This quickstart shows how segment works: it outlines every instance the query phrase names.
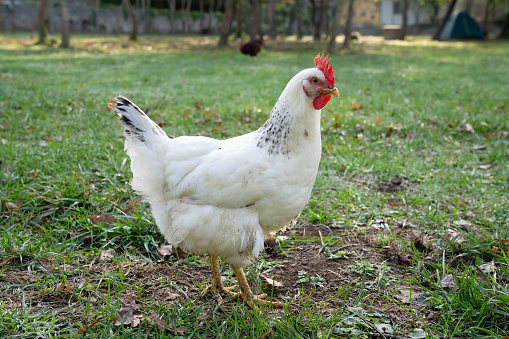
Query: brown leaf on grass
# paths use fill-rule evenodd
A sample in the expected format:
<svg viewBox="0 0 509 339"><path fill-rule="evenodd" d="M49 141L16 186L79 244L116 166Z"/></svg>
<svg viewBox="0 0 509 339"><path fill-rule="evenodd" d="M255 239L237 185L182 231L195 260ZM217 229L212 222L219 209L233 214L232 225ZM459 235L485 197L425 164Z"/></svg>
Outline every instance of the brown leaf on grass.
<svg viewBox="0 0 509 339"><path fill-rule="evenodd" d="M453 275L452 274L448 274L442 278L441 281L442 287L447 288L452 288L456 286L456 283Z"/></svg>
<svg viewBox="0 0 509 339"><path fill-rule="evenodd" d="M276 289L277 289L284 286L283 283L280 282L272 279L262 274L260 274L260 278L265 281L261 282L262 287L273 287Z"/></svg>
<svg viewBox="0 0 509 339"><path fill-rule="evenodd" d="M148 317L143 318L152 325L156 325L159 330L159 331L163 332L167 330L173 331L173 327L171 325L167 324L167 322L159 318L159 317L158 313L154 312Z"/></svg>
<svg viewBox="0 0 509 339"><path fill-rule="evenodd" d="M115 221L115 218L110 214L103 212L98 212L88 217L94 225L98 225L100 222L103 226L107 226L111 223Z"/></svg>
<svg viewBox="0 0 509 339"><path fill-rule="evenodd" d="M19 207L18 205L12 202L8 202L7 201L6 206L9 210L13 210L14 211L18 209Z"/></svg>
<svg viewBox="0 0 509 339"><path fill-rule="evenodd" d="M175 329L174 330L175 335L181 335L185 334L188 330L188 327L186 326L180 326Z"/></svg>
<svg viewBox="0 0 509 339"><path fill-rule="evenodd" d="M138 207L140 203L140 199L136 197L135 197L131 199L124 209L124 212L127 213L134 213L135 211L135 206L137 210L137 206Z"/></svg>
<svg viewBox="0 0 509 339"><path fill-rule="evenodd" d="M158 251L162 256L172 255L180 259L184 259L188 257L190 255L189 254L179 247L175 247L171 245L161 245L160 249Z"/></svg>
<svg viewBox="0 0 509 339"><path fill-rule="evenodd" d="M118 316L114 320L114 326L127 326L131 325L131 327L138 327L143 316L139 315L134 315L133 312L136 305L133 300L132 303L128 304L121 303L121 308L118 312Z"/></svg>
<svg viewBox="0 0 509 339"><path fill-rule="evenodd" d="M361 107L362 109L362 105L360 103L356 102L353 104L353 109L356 110L360 109Z"/></svg>
<svg viewBox="0 0 509 339"><path fill-rule="evenodd" d="M83 325L82 327L78 329L78 333L84 334L88 330L94 325L100 321L94 321L92 322L91 323L87 325Z"/></svg>
<svg viewBox="0 0 509 339"><path fill-rule="evenodd" d="M60 283L55 286L55 291L58 292L69 292L72 290L77 288L79 286L69 285L65 283Z"/></svg>
<svg viewBox="0 0 509 339"><path fill-rule="evenodd" d="M168 255L168 256L173 254L174 253L174 249L172 245L161 245L160 249L157 251L162 255L164 256Z"/></svg>
<svg viewBox="0 0 509 339"><path fill-rule="evenodd" d="M113 249L107 249L109 250L102 249L100 255L98 259L98 262L107 261L111 260L114 256L115 254L115 250Z"/></svg>

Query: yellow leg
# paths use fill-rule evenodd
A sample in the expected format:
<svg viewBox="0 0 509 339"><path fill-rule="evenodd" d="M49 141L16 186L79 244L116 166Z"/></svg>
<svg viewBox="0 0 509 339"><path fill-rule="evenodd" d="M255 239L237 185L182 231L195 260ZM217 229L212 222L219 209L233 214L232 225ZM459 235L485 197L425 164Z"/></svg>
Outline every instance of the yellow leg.
<svg viewBox="0 0 509 339"><path fill-rule="evenodd" d="M217 301L219 302L223 301L221 295L228 294L233 296L237 296L237 294L230 291L230 289L237 287L237 285L232 286L227 288L224 287L222 283L220 271L219 260L217 256L209 255L212 275L211 284L202 291L202 295L203 295L211 291L214 293L218 293Z"/></svg>
<svg viewBox="0 0 509 339"><path fill-rule="evenodd" d="M245 275L243 271L242 267L238 267L232 266L234 272L237 278L237 280L241 288L243 298L246 303L252 308L256 308L256 304L264 305L266 306L271 305L274 307L283 307L283 304L280 302L273 302L262 300L268 296L266 294L258 295L253 295L252 291L248 283Z"/></svg>

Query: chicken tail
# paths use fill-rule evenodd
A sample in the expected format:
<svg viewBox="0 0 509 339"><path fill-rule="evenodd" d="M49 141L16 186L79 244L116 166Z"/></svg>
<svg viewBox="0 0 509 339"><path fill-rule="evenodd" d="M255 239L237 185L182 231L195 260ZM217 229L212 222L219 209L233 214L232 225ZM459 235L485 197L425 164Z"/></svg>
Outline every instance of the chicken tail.
<svg viewBox="0 0 509 339"><path fill-rule="evenodd" d="M120 122L125 128L125 133L126 139L130 140L135 139L144 142L151 142L153 138L167 137L166 133L153 121L138 107L133 103L124 97L123 96L119 96L111 99L107 106L110 109L114 109L120 117Z"/></svg>
<svg viewBox="0 0 509 339"><path fill-rule="evenodd" d="M165 142L168 138L165 132L139 108L123 96L119 96L110 100L107 107L114 110L120 117L120 121L124 128L125 139L125 148L131 160L131 169L133 173L133 177L131 185L137 192L147 197L155 196L153 197L163 197L162 187L164 187L164 165L163 161L164 157L164 148Z"/></svg>

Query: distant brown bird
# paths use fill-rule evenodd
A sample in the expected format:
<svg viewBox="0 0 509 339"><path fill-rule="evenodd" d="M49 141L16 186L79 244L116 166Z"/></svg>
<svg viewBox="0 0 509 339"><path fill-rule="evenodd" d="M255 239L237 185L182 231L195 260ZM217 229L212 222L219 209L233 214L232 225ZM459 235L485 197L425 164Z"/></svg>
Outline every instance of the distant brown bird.
<svg viewBox="0 0 509 339"><path fill-rule="evenodd" d="M258 34L256 37L249 42L245 43L245 44L241 41L239 41L239 48L242 53L251 56L251 58L255 58L260 51L261 51L263 43L263 39Z"/></svg>

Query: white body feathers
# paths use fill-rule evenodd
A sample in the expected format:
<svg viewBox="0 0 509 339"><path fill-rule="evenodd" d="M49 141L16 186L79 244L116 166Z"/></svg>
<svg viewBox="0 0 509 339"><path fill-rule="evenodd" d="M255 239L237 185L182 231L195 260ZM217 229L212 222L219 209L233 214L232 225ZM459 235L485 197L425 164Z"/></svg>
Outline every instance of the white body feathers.
<svg viewBox="0 0 509 339"><path fill-rule="evenodd" d="M196 253L214 255L237 267L244 266L263 249L264 235L282 228L297 218L307 203L317 174L321 151L320 126L320 111L313 108L312 101L302 89L302 82L311 75L324 77L318 69L308 69L297 74L288 84L274 107L268 120L259 130L226 140L218 140L204 137L186 136L171 139L136 106L123 97L114 98L111 105L121 117L121 121L126 129L125 147L130 158L133 175L132 188L148 200L157 225L170 243Z"/></svg>

